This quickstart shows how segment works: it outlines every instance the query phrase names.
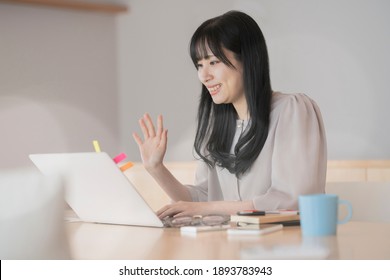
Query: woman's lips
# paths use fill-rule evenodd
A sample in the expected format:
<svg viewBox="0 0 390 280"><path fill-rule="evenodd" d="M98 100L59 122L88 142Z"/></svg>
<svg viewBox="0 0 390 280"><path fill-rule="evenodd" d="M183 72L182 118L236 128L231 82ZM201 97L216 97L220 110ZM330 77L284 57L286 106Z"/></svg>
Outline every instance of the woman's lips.
<svg viewBox="0 0 390 280"><path fill-rule="evenodd" d="M211 95L214 95L218 93L221 87L221 84L216 84L218 85L215 85L207 87Z"/></svg>

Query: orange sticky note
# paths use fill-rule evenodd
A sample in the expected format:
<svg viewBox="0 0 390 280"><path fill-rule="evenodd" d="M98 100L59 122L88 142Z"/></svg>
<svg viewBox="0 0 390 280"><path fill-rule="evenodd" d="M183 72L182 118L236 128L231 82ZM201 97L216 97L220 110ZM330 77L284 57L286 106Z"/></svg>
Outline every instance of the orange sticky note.
<svg viewBox="0 0 390 280"><path fill-rule="evenodd" d="M120 170L124 172L125 171L130 168L134 165L132 162L128 162L126 163L121 166L120 165Z"/></svg>

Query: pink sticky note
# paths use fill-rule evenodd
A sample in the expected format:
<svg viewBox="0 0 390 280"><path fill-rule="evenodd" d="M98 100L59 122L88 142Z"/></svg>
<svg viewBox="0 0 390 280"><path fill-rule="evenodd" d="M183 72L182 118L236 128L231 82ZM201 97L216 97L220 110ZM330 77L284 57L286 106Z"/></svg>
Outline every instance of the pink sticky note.
<svg viewBox="0 0 390 280"><path fill-rule="evenodd" d="M122 153L113 158L113 161L117 164L123 160L127 157L125 153Z"/></svg>

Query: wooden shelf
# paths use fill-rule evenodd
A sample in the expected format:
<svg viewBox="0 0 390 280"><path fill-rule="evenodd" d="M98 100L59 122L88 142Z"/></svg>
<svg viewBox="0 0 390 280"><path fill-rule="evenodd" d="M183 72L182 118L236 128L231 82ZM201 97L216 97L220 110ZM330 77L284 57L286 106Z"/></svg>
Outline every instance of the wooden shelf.
<svg viewBox="0 0 390 280"><path fill-rule="evenodd" d="M116 4L96 3L86 2L71 0L0 0L0 2L20 4L36 5L57 8L70 9L77 10L90 11L108 13L118 13L127 12L128 10L127 6Z"/></svg>

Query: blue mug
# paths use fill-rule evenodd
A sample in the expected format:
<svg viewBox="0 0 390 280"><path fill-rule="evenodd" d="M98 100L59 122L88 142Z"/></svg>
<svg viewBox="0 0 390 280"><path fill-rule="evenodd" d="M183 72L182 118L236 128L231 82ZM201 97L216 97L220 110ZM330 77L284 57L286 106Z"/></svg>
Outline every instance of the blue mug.
<svg viewBox="0 0 390 280"><path fill-rule="evenodd" d="M347 223L352 217L352 206L350 202L346 200L339 200L338 196L333 194L314 194L310 195L301 195L299 198L299 208L302 236L317 236L336 235L337 225ZM338 209L340 204L347 206L347 216L341 220L338 219Z"/></svg>

